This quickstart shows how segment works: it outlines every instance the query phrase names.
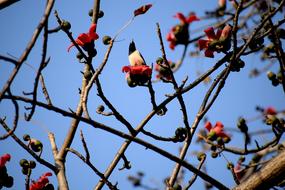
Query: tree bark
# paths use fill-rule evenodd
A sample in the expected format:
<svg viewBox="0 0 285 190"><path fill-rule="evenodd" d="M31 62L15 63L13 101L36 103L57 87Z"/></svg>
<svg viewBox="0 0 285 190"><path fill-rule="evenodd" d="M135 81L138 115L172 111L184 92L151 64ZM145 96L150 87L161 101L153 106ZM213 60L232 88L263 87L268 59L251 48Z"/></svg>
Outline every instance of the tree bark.
<svg viewBox="0 0 285 190"><path fill-rule="evenodd" d="M283 151L273 158L262 168L261 169L239 185L232 189L235 190L266 190L272 188L272 187L277 185L282 181L284 180L285 176L285 152L283 149Z"/></svg>

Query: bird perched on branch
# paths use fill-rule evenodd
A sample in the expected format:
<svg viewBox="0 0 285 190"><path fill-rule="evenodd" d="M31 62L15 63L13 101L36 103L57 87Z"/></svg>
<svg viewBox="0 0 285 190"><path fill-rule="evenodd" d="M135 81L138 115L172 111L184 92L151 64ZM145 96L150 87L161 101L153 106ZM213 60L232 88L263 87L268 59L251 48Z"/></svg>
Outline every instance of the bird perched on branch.
<svg viewBox="0 0 285 190"><path fill-rule="evenodd" d="M129 46L129 58L130 66L133 66L146 65L145 61L143 57L140 52L136 49L136 46L133 40L132 40Z"/></svg>
<svg viewBox="0 0 285 190"><path fill-rule="evenodd" d="M145 61L143 57L139 51L136 48L134 41L131 41L131 42L129 46L129 57L128 55L130 65L128 66L124 66L122 69L123 72L127 73L126 77L128 84L130 87L134 87L138 85L143 85L148 81L149 81L151 77L152 69L148 66L147 66Z"/></svg>

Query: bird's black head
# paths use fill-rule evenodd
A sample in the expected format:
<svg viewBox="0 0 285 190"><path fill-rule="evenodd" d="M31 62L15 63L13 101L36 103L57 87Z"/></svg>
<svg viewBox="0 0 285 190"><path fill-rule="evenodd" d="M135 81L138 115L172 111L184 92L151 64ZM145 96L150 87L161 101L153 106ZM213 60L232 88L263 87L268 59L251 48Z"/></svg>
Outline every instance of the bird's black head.
<svg viewBox="0 0 285 190"><path fill-rule="evenodd" d="M135 51L136 51L136 47L134 41L131 41L130 45L129 46L129 55Z"/></svg>

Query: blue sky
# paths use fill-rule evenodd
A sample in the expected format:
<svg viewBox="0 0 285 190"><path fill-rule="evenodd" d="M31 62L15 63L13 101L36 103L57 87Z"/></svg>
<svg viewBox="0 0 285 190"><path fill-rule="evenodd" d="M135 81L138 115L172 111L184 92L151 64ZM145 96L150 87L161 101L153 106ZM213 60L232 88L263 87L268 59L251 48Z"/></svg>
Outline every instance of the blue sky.
<svg viewBox="0 0 285 190"><path fill-rule="evenodd" d="M172 17L177 12L188 13L194 11L199 16L203 16L205 11L217 6L217 1L211 0L198 1L194 0L171 0L141 1L125 0L118 1L112 0L101 1L101 8L105 14L99 21L97 31L100 37L96 44L98 54L93 61L94 68L101 63L107 48L101 41L104 35L114 36L119 29L132 17L133 11L140 6L151 2L154 6L144 15L137 17L131 25L119 35L115 43L108 62L100 78L105 95L128 121L135 126L151 111L150 99L147 88L141 87L129 88L125 80L125 75L121 71L122 66L128 65L128 44L133 39L148 64L154 63L157 57L161 56L159 42L156 31L156 23L160 24L168 59L175 61L179 59L183 49L179 46L173 51L169 49L165 37L173 25L177 24L178 20ZM251 56L245 59L246 66L240 73L232 73L219 97L207 115L212 122L221 121L228 127L234 128L238 116L251 117L256 115L255 106L274 106L278 110L284 109L284 93L280 87L272 87L265 74L249 80L248 74L254 67L264 67L267 63L260 61L259 56ZM78 89L81 85L83 65L78 62L75 56L77 52L74 47L68 54L67 49L71 42L62 31L49 36L48 56L52 59L43 73L53 104L64 109L70 108L75 110L79 99ZM43 13L45 1L21 1L0 12L1 33L0 38L0 54L19 57L24 50ZM174 163L163 157L139 145L133 143L125 153L132 165L132 169L120 171L116 169L109 180L114 183L118 180L120 189L133 189L131 184L127 180L127 176L143 170L146 174L145 182L151 186L162 188L162 180L168 176L173 169ZM20 137L27 133L45 143L43 157L53 162L50 146L47 136L47 131L54 132L58 146L62 143L70 124L70 119L39 108L30 123L24 121L24 104L21 104L21 116L16 134ZM103 172L111 161L124 140L100 130L96 130L85 124L79 124L90 147L91 159L96 167ZM69 21L72 26L71 30L75 38L80 33L87 32L91 22L88 12L92 7L92 1L71 0L73 1L56 1L54 8L59 14L61 18ZM70 154L67 158L67 174L69 181L70 189L92 189L100 179L93 173L78 158ZM155 116L147 125L146 129L162 136L172 136L176 128L183 125L183 119L176 99L167 106L169 111L162 117ZM41 58L41 41L39 40L12 86L12 92L17 95L21 95L23 91L32 91L35 72L27 64L37 68ZM23 158L32 159L11 139L0 141L0 155L10 151L12 159L8 166L9 173L14 176L15 182L13 189L23 189L24 179L18 161ZM216 55L213 60L202 56L196 57L187 57L182 67L174 74L179 84L187 75L191 83L197 76L197 71L203 72L210 68L222 55ZM208 153L207 168L208 173L230 187L234 184L223 158L212 159ZM203 84L184 95L191 124L209 86ZM88 105L91 117L95 120L126 132L125 128L112 117L106 117L96 114L96 107L103 102L97 97L95 87L91 92ZM154 83L154 88L156 92L157 103L165 100L165 94L173 93L172 85L161 83ZM174 154L178 155L178 149L182 144L156 142L140 134L139 136ZM9 125L12 123L13 108L10 102L3 100L0 104L0 117L7 116ZM4 84L13 68L9 63L0 61L0 87ZM36 179L48 169L43 166L38 165L32 174L32 179ZM71 147L83 153L83 150L78 133ZM190 31L205 26L213 21L194 22L190 27ZM241 146L242 136L233 136L232 146ZM51 14L49 22L49 29L58 26L55 17ZM250 125L253 130L266 127L260 122L255 122ZM197 165L196 157L189 153L187 159L192 164ZM201 189L203 184L199 178L192 188ZM193 144L189 151L199 150L200 146ZM237 158L226 154L227 158L235 163ZM196 50L195 45L190 45L187 52ZM197 36L202 33L193 33L191 37ZM272 71L278 71L277 67L273 66ZM52 176L51 181L55 183L56 178ZM44 101L43 97L39 94L39 100ZM1 134L5 132L0 128ZM217 71L212 76L217 76Z"/></svg>

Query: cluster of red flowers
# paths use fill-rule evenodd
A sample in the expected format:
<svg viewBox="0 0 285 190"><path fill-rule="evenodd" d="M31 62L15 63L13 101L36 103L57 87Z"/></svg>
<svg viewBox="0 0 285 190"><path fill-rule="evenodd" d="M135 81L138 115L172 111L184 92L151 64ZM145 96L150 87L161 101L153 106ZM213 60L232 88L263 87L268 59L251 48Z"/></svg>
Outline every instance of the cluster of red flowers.
<svg viewBox="0 0 285 190"><path fill-rule="evenodd" d="M49 186L49 181L48 177L53 175L51 174L53 173L48 172L46 173L45 173L36 181L32 181L32 185L31 183L29 190L42 190L47 187L48 184Z"/></svg>
<svg viewBox="0 0 285 190"><path fill-rule="evenodd" d="M226 25L223 29L224 30L218 30L216 34L213 27L211 27L205 30L204 31L207 37L207 40L201 39L198 41L199 49L201 50L205 49L205 56L213 58L214 57L214 53L215 51L219 53L220 52L224 52L229 50L231 45L230 40L232 27L230 25Z"/></svg>
<svg viewBox="0 0 285 190"><path fill-rule="evenodd" d="M190 24L195 21L197 21L200 19L193 13L192 13L187 17L185 17L182 13L178 12L174 17L179 19L180 20L180 24L174 26L171 30L167 35L167 41L171 42L170 43L169 46L172 50L174 49L176 45L181 44L185 45L188 44L189 38L189 33L188 28L189 24Z"/></svg>
<svg viewBox="0 0 285 190"><path fill-rule="evenodd" d="M217 140L219 138L225 142L225 143L230 141L230 136L224 132L224 126L220 121L216 122L215 126L212 126L211 122L207 121L209 122L206 122L205 127L209 132L207 136L208 139L211 140Z"/></svg>
<svg viewBox="0 0 285 190"><path fill-rule="evenodd" d="M96 24L92 24L90 28L88 33L81 33L77 38L75 41L76 43L77 44L82 47L85 51L91 52L95 51L94 46L94 41L98 39L99 37L99 35L95 32L96 28ZM72 43L68 48L68 52L74 46L76 45Z"/></svg>

